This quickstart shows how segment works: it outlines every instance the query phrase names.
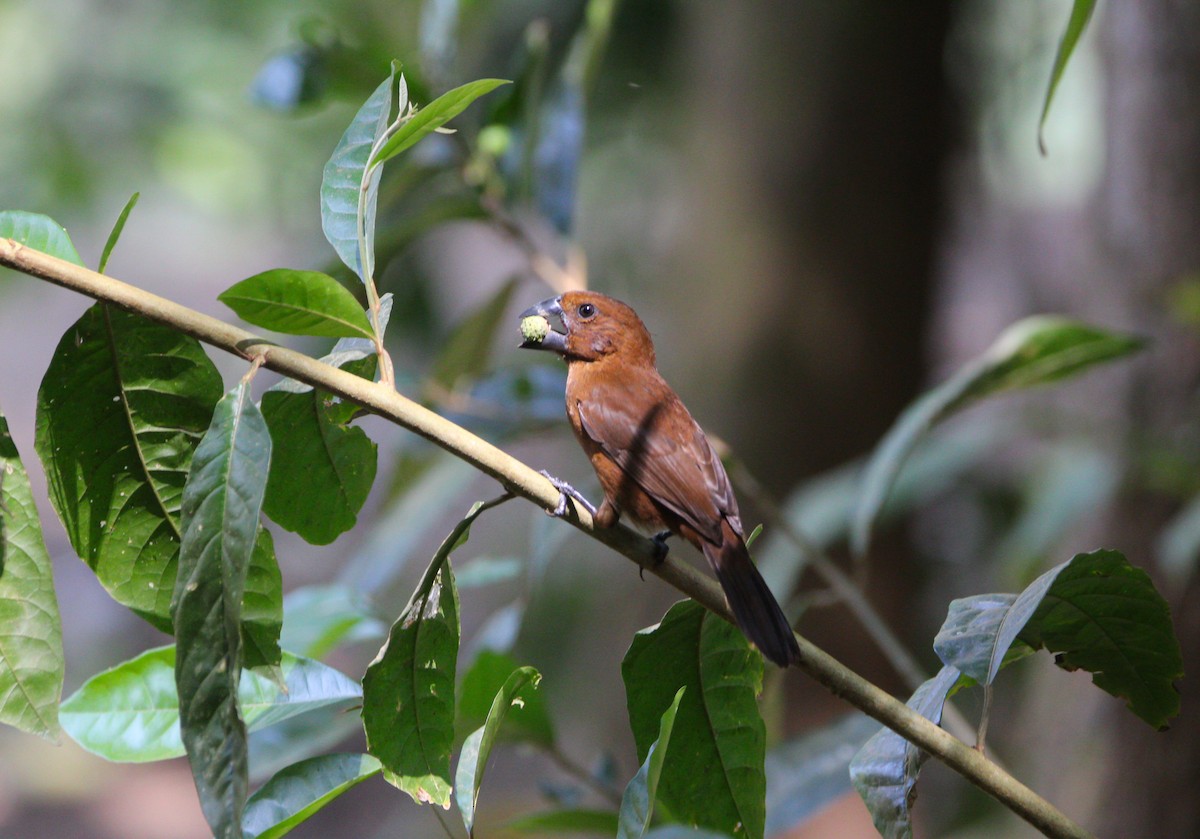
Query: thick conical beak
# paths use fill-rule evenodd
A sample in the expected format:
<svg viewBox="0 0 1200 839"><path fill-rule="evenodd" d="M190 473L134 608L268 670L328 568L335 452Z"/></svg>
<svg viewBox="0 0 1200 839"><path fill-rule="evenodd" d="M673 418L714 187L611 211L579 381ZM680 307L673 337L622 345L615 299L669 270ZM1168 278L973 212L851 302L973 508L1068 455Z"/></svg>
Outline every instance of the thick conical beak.
<svg viewBox="0 0 1200 839"><path fill-rule="evenodd" d="M554 329L555 324L561 325L563 313L559 297L545 300L521 312L523 342L520 344L520 348L548 350L562 354L566 352L566 335ZM542 318L542 325L529 319ZM542 328L546 329L543 336L539 338Z"/></svg>

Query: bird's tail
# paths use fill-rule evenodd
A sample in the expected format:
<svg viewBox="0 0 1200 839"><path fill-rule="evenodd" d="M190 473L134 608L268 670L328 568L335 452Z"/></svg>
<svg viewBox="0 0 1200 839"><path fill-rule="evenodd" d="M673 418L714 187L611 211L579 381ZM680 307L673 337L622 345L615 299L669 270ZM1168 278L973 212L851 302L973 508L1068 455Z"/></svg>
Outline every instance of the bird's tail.
<svg viewBox="0 0 1200 839"><path fill-rule="evenodd" d="M800 652L791 627L780 606L755 566L743 541L725 524L723 528L725 540L720 546L705 542L702 549L724 591L728 603L741 630L770 661L781 667L786 667L799 661Z"/></svg>

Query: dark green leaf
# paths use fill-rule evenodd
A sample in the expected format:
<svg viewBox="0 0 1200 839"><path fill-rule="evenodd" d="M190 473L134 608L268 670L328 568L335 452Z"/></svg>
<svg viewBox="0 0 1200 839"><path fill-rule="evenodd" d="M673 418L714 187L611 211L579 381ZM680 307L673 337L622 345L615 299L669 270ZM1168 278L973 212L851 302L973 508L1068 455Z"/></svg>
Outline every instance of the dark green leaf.
<svg viewBox="0 0 1200 839"><path fill-rule="evenodd" d="M102 274L105 272L110 256L122 233L128 217L140 198L140 193L134 192L119 215L102 251L97 271Z"/></svg>
<svg viewBox="0 0 1200 839"><path fill-rule="evenodd" d="M503 687L509 676L520 667L517 661L505 653L484 650L479 653L463 678L458 695L456 728L459 740L465 738L466 734L485 725L494 702L494 698ZM519 742L530 742L549 747L554 744L554 732L542 693L529 688L521 694L521 703L509 709L500 732L501 739Z"/></svg>
<svg viewBox="0 0 1200 839"><path fill-rule="evenodd" d="M369 264L365 267L361 265L358 219L360 189L365 186L367 193L363 226L368 261L373 251L378 185L382 170L376 169L364 186L363 176L373 145L386 129L392 108L396 72L394 67L387 79L379 85L353 118L324 168L320 192L322 227L326 237L343 262L364 282L371 273ZM401 96L401 108L406 106L406 97Z"/></svg>
<svg viewBox="0 0 1200 839"><path fill-rule="evenodd" d="M371 161L371 165L377 165L396 156L442 126L451 119L459 114L477 98L508 82L500 79L482 79L465 84L447 92L420 109L399 128L382 146Z"/></svg>
<svg viewBox="0 0 1200 839"><path fill-rule="evenodd" d="M1095 0L1074 0L1070 16L1057 50L1038 124L1038 134L1037 138L1040 151L1044 155L1046 151L1043 134L1044 127L1052 101L1066 66L1079 40L1089 23L1095 7Z"/></svg>
<svg viewBox="0 0 1200 839"><path fill-rule="evenodd" d="M618 818L616 812L591 810L567 809L532 814L519 817L504 824L505 829L520 833L561 835L579 833L601 834L607 837L615 836L618 826Z"/></svg>
<svg viewBox="0 0 1200 839"><path fill-rule="evenodd" d="M247 801L242 823L245 839L276 839L306 820L333 800L362 781L380 772L382 768L378 760L368 755L356 754L330 754L316 757L289 766L275 775Z"/></svg>
<svg viewBox="0 0 1200 839"><path fill-rule="evenodd" d="M913 799L913 790L922 765L929 755L885 727L872 737L854 757L850 764L851 780L867 807L880 834L888 839L909 839L912 835L910 804ZM954 667L945 666L938 674L921 685L909 700L908 706L936 724L940 722L943 707L948 693L958 680L960 674Z"/></svg>
<svg viewBox="0 0 1200 839"><path fill-rule="evenodd" d="M1072 560L1044 575L1029 588L1037 586L1046 576L1055 575L1032 617L1018 636L1035 649L1043 647L1056 655L1056 663L1068 670L1082 669L1092 674L1094 685L1125 701L1130 710L1155 728L1163 729L1180 710L1180 695L1173 682L1183 676L1181 651L1171 623L1169 607L1144 571L1131 565L1119 551L1101 550L1077 555Z"/></svg>
<svg viewBox="0 0 1200 839"><path fill-rule="evenodd" d="M276 332L323 337L355 337L373 339L374 333L368 317L352 293L330 276L319 272L280 268L262 272L233 285L217 297L245 321Z"/></svg>
<svg viewBox="0 0 1200 839"><path fill-rule="evenodd" d="M319 658L344 643L381 638L387 628L371 614L364 599L346 586L332 584L325 586L310 586L290 591L284 600L284 617L281 642L286 649L311 658Z"/></svg>
<svg viewBox="0 0 1200 839"><path fill-rule="evenodd" d="M283 619L282 581L271 534L260 524L246 577L242 616L243 666L249 668L278 666L281 659L280 636Z"/></svg>
<svg viewBox="0 0 1200 839"><path fill-rule="evenodd" d="M853 550L860 555L865 553L873 526L900 469L918 441L936 423L982 398L997 393L1056 381L1077 374L1094 365L1120 358L1142 348L1145 344L1141 339L1057 317L1035 315L1007 328L990 348L944 383L927 392L905 410L873 452L866 468L854 517L851 537Z"/></svg>
<svg viewBox="0 0 1200 839"><path fill-rule="evenodd" d="M493 699L484 725L467 737L461 750L455 778L457 789L455 797L468 834L473 836L476 807L483 775L502 723L510 708L523 702L520 696L527 686L534 690L541 678L536 669L527 666L518 668L511 673Z"/></svg>
<svg viewBox="0 0 1200 839"><path fill-rule="evenodd" d="M505 317L510 299L517 282L513 279L503 284L497 292L456 327L444 343L444 348L433 366L432 379L447 390L452 391L464 380L476 379L485 372L501 319Z"/></svg>
<svg viewBox="0 0 1200 839"><path fill-rule="evenodd" d="M370 491L377 469L377 447L361 428L339 424L332 415L339 410L328 394L317 389L298 394L274 389L263 395L262 410L270 429L275 452L272 462L264 511L276 523L314 544L328 544L356 523L358 514Z"/></svg>
<svg viewBox="0 0 1200 839"><path fill-rule="evenodd" d="M654 809L659 781L669 746L672 730L679 705L686 688L680 686L671 705L662 715L658 738L651 744L647 756L635 776L626 787L622 798L619 815L618 839L640 839L649 828Z"/></svg>
<svg viewBox="0 0 1200 839"><path fill-rule="evenodd" d="M0 722L55 741L61 731L57 712L64 679L64 660L60 619L50 559L47 552L29 480L9 431L6 418L0 412Z"/></svg>
<svg viewBox="0 0 1200 839"><path fill-rule="evenodd" d="M171 632L170 603L176 575L180 535L180 500L195 446L207 427L223 388L220 376L196 340L123 310L96 304L61 339L39 390L35 447L46 471L50 498L63 523L72 545L115 599L164 631Z"/></svg>
<svg viewBox="0 0 1200 839"><path fill-rule="evenodd" d="M406 608L391 628L388 640L363 677L364 700L362 714L369 752L382 760L386 780L410 795L415 801L449 807L451 793L450 756L454 733L454 683L460 635L458 594L448 556L469 537L470 526L486 506L477 503L440 546Z"/></svg>
<svg viewBox="0 0 1200 839"><path fill-rule="evenodd" d="M148 762L178 757L185 754L179 731L179 704L175 681L175 646L155 648L92 677L61 705L62 727L83 748L113 762ZM244 671L239 686L239 703L248 731L260 730L305 713L321 709L344 710L362 698L357 683L337 671L318 662L283 653L281 667L286 690L281 690L271 679L250 670Z"/></svg>
<svg viewBox="0 0 1200 839"><path fill-rule="evenodd" d="M640 761L645 761L651 744L658 735L661 715L670 705L679 686L687 686L676 717L671 744L658 789L659 800L679 821L758 839L764 834L765 780L764 770L765 728L755 701L762 685L763 661L737 629L689 600L673 605L659 625L637 634L622 664L629 714Z"/></svg>
<svg viewBox="0 0 1200 839"><path fill-rule="evenodd" d="M83 263L64 228L47 216L30 212L9 210L0 212L0 237L12 239L28 247L73 263L82 267Z"/></svg>
<svg viewBox="0 0 1200 839"><path fill-rule="evenodd" d="M205 817L219 839L241 837L241 819L247 791L246 731L237 700L242 669L241 620L246 579L256 539L271 454L271 438L265 422L251 397L248 379L242 381L218 403L210 426L196 450L182 497L181 515L183 531L175 593L172 606L177 644L176 675L181 732Z"/></svg>
<svg viewBox="0 0 1200 839"><path fill-rule="evenodd" d="M872 735L879 730L879 723L862 713L851 713L838 718L835 722L772 748L766 756L767 789L766 794L766 835L773 836L781 834L806 821L818 811L851 790L849 767L852 758Z"/></svg>

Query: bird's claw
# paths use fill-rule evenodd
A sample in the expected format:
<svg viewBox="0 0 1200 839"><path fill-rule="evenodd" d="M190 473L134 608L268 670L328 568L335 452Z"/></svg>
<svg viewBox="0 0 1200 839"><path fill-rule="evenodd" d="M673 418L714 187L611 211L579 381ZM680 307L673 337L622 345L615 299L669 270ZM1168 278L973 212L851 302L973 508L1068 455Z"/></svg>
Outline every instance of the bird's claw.
<svg viewBox="0 0 1200 839"><path fill-rule="evenodd" d="M657 567L663 563L669 551L669 546L666 541L673 533L668 530L664 530L656 534L651 538L654 546L654 566ZM639 576L644 582L644 567L639 565Z"/></svg>
<svg viewBox="0 0 1200 839"><path fill-rule="evenodd" d="M570 484L555 477L544 470L540 470L540 474L547 478L559 492L559 500L553 511L547 511L548 514L561 519L566 516L568 511L568 498L578 503L594 517L597 511L595 507L579 492L573 488Z"/></svg>

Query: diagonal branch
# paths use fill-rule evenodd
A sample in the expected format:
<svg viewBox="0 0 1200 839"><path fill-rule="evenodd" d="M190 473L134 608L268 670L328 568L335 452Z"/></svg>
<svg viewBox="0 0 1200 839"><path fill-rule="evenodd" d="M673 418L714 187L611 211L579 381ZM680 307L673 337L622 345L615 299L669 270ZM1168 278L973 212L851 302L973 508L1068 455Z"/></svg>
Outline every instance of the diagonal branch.
<svg viewBox="0 0 1200 839"><path fill-rule="evenodd" d="M559 491L541 474L487 442L393 390L335 368L299 352L284 348L245 330L130 285L26 247L13 240L0 237L0 264L155 320L213 346L250 359L261 355L263 366L346 399L437 444L498 481L505 489L551 511L559 502ZM804 638L797 635L801 656L797 666L835 694L934 756L1050 837L1090 837L1089 832L985 757L848 668ZM643 567L731 623L733 618L715 581L670 557L657 562L654 543L622 526L606 529L595 528L587 511L573 507L568 522Z"/></svg>

